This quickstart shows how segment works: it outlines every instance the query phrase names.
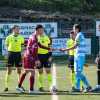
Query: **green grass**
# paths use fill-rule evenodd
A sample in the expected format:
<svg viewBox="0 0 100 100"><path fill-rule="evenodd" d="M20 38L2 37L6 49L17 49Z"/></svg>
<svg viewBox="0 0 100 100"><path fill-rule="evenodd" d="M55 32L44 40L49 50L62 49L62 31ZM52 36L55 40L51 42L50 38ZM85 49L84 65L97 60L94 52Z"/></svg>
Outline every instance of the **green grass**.
<svg viewBox="0 0 100 100"><path fill-rule="evenodd" d="M4 87L4 77L6 72L4 71L6 70L1 70L0 73L0 100L23 100L21 99L28 100L51 100L51 95L47 94L41 95L37 95L39 94L35 95L24 94L22 95L16 94L16 90L15 89L17 85L17 75L15 74L16 72L15 70L13 71L11 80L12 80L10 84L10 88L8 89L10 89L8 93L4 93L3 91ZM70 77L70 72L68 68L67 69L66 64L56 64L57 70L57 85L59 90L64 91L69 90L69 91L71 90ZM60 92L58 96L59 100L81 100L79 99L84 100L89 100L93 99L94 100L99 100L100 96L100 95L94 94L96 95L92 94L77 94L75 95L74 93ZM87 76L90 82L93 87L95 86L97 81L96 78L96 67L93 65L91 65L87 68L85 68L85 73ZM27 75L25 82L24 81L24 86L28 91L29 85L29 80ZM45 89L47 90L49 89L46 81L45 83ZM37 78L36 81L35 87L37 88Z"/></svg>

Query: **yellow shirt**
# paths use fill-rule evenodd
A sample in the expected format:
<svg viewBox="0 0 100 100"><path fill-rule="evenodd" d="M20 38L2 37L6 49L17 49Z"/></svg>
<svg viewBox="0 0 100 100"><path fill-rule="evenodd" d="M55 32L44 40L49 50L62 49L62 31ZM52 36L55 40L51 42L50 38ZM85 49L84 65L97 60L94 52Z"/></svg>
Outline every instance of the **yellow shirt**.
<svg viewBox="0 0 100 100"><path fill-rule="evenodd" d="M38 36L38 42L44 46L48 47L50 43L50 40L48 36L44 35L40 36ZM47 54L48 52L48 50L44 49L39 47L38 50L38 54Z"/></svg>
<svg viewBox="0 0 100 100"><path fill-rule="evenodd" d="M67 48L70 48L74 46L74 40L72 39L68 39L67 44ZM74 55L74 49L70 50L69 49L68 55Z"/></svg>
<svg viewBox="0 0 100 100"><path fill-rule="evenodd" d="M24 40L23 36L19 35L18 36L14 36L14 34L12 34L6 37L5 43L7 47L8 51L15 52L21 52L21 45L24 44Z"/></svg>

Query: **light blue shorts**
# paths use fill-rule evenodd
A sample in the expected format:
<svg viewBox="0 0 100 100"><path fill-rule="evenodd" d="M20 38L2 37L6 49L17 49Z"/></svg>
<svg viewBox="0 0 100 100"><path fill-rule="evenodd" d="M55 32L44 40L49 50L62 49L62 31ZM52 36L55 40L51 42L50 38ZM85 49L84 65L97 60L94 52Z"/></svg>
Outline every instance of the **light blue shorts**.
<svg viewBox="0 0 100 100"><path fill-rule="evenodd" d="M75 72L79 71L83 71L83 69L85 61L85 56L76 56L78 57L74 57L74 70Z"/></svg>

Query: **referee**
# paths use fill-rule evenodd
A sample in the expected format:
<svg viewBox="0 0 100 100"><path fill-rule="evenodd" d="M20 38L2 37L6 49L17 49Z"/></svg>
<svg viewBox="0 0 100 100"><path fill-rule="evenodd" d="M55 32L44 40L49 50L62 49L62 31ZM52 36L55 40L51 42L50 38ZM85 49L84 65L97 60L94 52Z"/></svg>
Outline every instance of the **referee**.
<svg viewBox="0 0 100 100"><path fill-rule="evenodd" d="M19 80L21 72L22 64L21 60L21 56L22 44L24 44L24 40L23 36L20 35L19 30L19 26L15 25L14 26L12 29L12 33L8 36L6 37L5 44L7 46L8 54L7 69L5 79L5 87L4 91L8 91L8 87L10 80L10 78L12 71L13 68L11 68L15 66L17 70L18 77L18 81Z"/></svg>
<svg viewBox="0 0 100 100"><path fill-rule="evenodd" d="M44 70L45 70L48 82L50 88L52 84L52 79L51 68L51 64L52 56L51 58L52 55L50 51L49 53L49 51L42 48L38 48L38 58L41 64L40 65L38 68L38 73L39 71L38 78L38 83L39 91L44 91L44 76L45 78L44 74ZM44 46L49 47L51 44L51 40L48 36L43 33L38 37L38 42Z"/></svg>
<svg viewBox="0 0 100 100"><path fill-rule="evenodd" d="M74 65L74 48L73 50L69 50L68 53L68 66L71 70L71 78L72 90L75 88L75 78ZM73 31L70 32L70 37L67 42L67 47L70 48L74 46L75 40L75 35Z"/></svg>

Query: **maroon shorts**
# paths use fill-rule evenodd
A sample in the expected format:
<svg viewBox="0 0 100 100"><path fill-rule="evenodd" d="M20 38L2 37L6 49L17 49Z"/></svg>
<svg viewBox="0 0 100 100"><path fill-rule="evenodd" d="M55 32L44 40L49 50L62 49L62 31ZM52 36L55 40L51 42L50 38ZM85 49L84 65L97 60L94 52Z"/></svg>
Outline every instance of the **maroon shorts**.
<svg viewBox="0 0 100 100"><path fill-rule="evenodd" d="M23 57L23 65L24 69L34 69L35 65L36 58L35 60L35 58L26 56L27 57Z"/></svg>

